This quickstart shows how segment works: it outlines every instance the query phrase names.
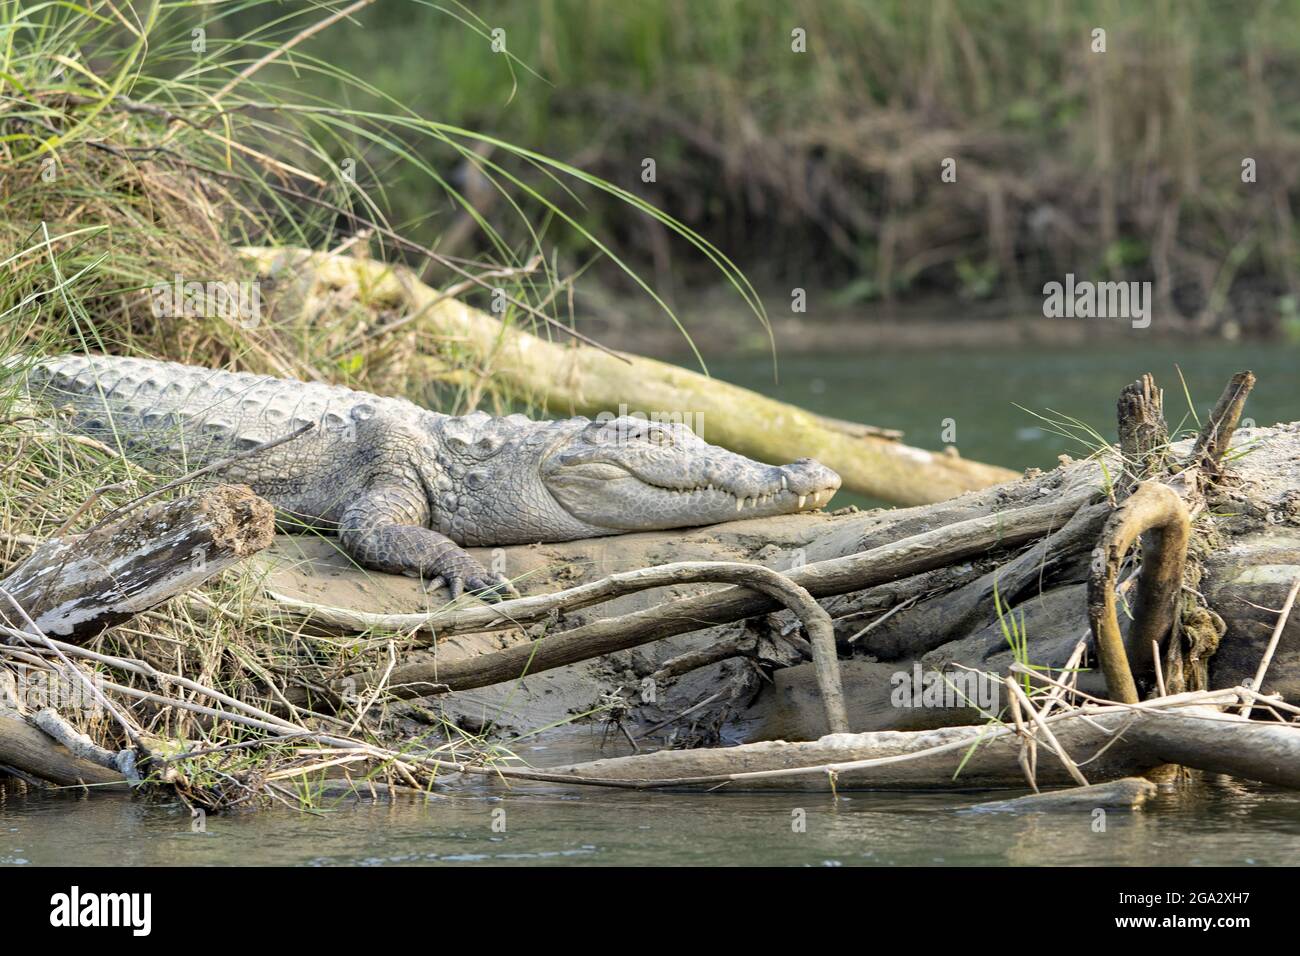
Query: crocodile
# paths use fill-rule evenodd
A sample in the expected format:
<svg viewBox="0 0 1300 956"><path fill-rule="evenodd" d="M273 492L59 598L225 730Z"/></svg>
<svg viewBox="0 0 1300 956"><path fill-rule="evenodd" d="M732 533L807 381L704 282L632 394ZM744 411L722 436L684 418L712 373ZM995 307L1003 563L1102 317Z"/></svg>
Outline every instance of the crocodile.
<svg viewBox="0 0 1300 956"><path fill-rule="evenodd" d="M454 599L467 591L491 602L516 592L505 575L482 567L463 547L555 542L807 511L826 505L841 483L836 473L808 457L783 466L766 465L705 442L684 424L629 416L535 420L516 414L496 418L480 411L460 417L437 413L409 401L330 385L136 358L79 354L42 358L26 369L26 394L67 411L71 429L116 448L124 457L162 474L185 473L209 465L220 479L246 484L276 507L281 528L336 534L344 551L363 568L422 577L429 587L446 586ZM297 430L303 434L265 448Z"/></svg>

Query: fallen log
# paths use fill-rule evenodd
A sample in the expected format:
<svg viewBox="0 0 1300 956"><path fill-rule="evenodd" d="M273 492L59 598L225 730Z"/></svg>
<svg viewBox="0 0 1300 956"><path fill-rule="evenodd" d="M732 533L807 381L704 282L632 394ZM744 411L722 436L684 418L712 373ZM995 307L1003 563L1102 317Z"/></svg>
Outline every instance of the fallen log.
<svg viewBox="0 0 1300 956"><path fill-rule="evenodd" d="M538 398L552 414L593 416L628 406L648 414L677 414L704 421L708 441L761 461L787 461L812 456L839 473L846 489L889 502L909 504L936 502L1016 477L1006 469L912 447L862 429L849 428L797 407L670 364L575 343L560 345L532 335L518 326L506 324L420 282L407 268L349 256L300 250L252 248L241 250L264 275L304 283L311 301L326 301L332 291L364 288L368 304L401 309L406 316L414 316L435 335L452 341L512 392Z"/></svg>
<svg viewBox="0 0 1300 956"><path fill-rule="evenodd" d="M1020 752L1022 737L1012 725L950 727L920 732L886 732L830 735L811 742L770 741L727 748L663 751L549 768L545 775L579 784L640 789L814 790L867 789L993 789L1023 787L1026 783ZM1168 762L1291 788L1300 788L1300 727L1255 721L1218 711L1214 705L1241 703L1235 692L1184 694L1135 705L1089 705L1046 718L1060 746L1079 763L1086 763L1091 779L1101 781L1143 773ZM1047 787L1074 782L1064 764L1052 762L1038 768L1036 782ZM527 770L511 774L526 778Z"/></svg>
<svg viewBox="0 0 1300 956"><path fill-rule="evenodd" d="M14 712L0 711L0 767L6 767L28 776L62 786L94 786L98 788L124 789L128 786L122 774L75 754Z"/></svg>
<svg viewBox="0 0 1300 956"><path fill-rule="evenodd" d="M1159 787L1150 780L1140 777L1123 777L1111 782L1056 790L1005 800L980 803L966 809L971 811L986 812L1025 812L1090 811L1097 808L1112 809L1139 809L1158 794Z"/></svg>
<svg viewBox="0 0 1300 956"><path fill-rule="evenodd" d="M80 535L72 535L43 542L0 582L0 588L26 612L41 631L70 643L83 643L106 629L194 587L269 545L274 538L274 510L246 486L222 485L186 497L162 503ZM7 599L0 598L0 624L15 632L27 630L28 624Z"/></svg>
<svg viewBox="0 0 1300 956"><path fill-rule="evenodd" d="M1157 717L1136 722L1126 735L1136 748L1143 750L1164 762L1300 790L1300 725L1254 721L1239 715L1190 708L1185 711L1162 713Z"/></svg>

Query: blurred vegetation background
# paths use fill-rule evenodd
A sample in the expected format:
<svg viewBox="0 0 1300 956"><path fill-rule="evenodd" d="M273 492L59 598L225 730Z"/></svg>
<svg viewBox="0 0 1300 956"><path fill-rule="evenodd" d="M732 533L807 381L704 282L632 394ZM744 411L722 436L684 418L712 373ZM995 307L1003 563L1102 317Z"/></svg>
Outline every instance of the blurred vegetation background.
<svg viewBox="0 0 1300 956"><path fill-rule="evenodd" d="M1065 275L1153 281L1159 315L1187 332L1297 332L1297 250L1293 209L1300 172L1300 5L1292 0L1120 3L1116 0L793 0L779 4L757 0L557 0L420 3L385 0L356 14L360 30L341 25L312 40L311 53L365 78L375 96L321 74L298 71L293 81L358 109L378 109L385 93L411 111L522 144L589 171L654 203L716 243L772 298L788 300L791 287L818 288L840 309L876 302L946 301L938 315L1018 299L1037 312L1043 283ZM671 299L720 281L718 275L655 220L631 215L615 196L582 194L573 212ZM365 159L371 149L358 140L359 188L383 197L398 228L453 255L481 255L487 242L468 216L413 175ZM515 248L545 222L526 223L500 210L509 200L484 184L472 161L431 154ZM581 268L589 252L571 234L553 236L567 269ZM233 35L268 13L261 7L225 18ZM629 287L620 271L597 265L593 274L618 291ZM941 182L941 163L955 158L957 182ZM1246 158L1255 160L1257 182L1241 181ZM795 29L805 30L806 53L792 50ZM645 159L655 160L655 182L642 181ZM1094 52L1096 28L1105 29L1105 52ZM501 162L500 151L481 144L480 155Z"/></svg>

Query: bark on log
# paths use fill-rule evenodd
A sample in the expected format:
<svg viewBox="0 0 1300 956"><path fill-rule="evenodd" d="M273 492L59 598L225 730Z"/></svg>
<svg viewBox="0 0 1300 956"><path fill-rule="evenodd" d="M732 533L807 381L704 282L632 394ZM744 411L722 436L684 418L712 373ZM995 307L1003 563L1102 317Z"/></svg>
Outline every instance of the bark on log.
<svg viewBox="0 0 1300 956"><path fill-rule="evenodd" d="M541 399L553 414L594 416L627 405L650 412L667 412L702 416L707 440L761 461L780 462L812 456L841 474L846 489L889 502L905 504L932 503L1015 478L1014 471L911 447L885 438L832 425L811 412L670 364L630 355L620 358L590 346L552 343L498 320L422 283L405 268L339 255L296 250L251 248L243 250L262 273L275 277L312 278L326 289L366 289L367 302L396 307L416 316L435 334L454 341L512 391Z"/></svg>
<svg viewBox="0 0 1300 956"><path fill-rule="evenodd" d="M772 741L725 748L658 752L550 768L545 773L595 785L615 785L638 789L658 788L752 790L1007 788L1026 786L1016 729L1005 726L952 727L929 731L829 735L813 742ZM1060 745L1078 762L1086 761L1091 779L1098 781L1139 774L1167 762L1293 788L1300 788L1300 728L1279 724L1265 724L1226 714L1204 704L1190 703L1165 709L1087 708L1085 713L1061 715L1051 723ZM1040 761L1036 780L1041 787L1074 782L1059 761Z"/></svg>
<svg viewBox="0 0 1300 956"><path fill-rule="evenodd" d="M0 587L19 603L44 633L71 643L83 643L100 632L201 583L270 544L274 536L274 510L245 486L223 485L183 498L159 504L84 534L46 541L0 582ZM6 600L0 599L0 622L18 631L27 629L24 620Z"/></svg>
<svg viewBox="0 0 1300 956"><path fill-rule="evenodd" d="M122 774L75 755L66 748L16 714L0 711L0 767L9 767L36 778L63 786L87 785L104 786L113 789L124 789L128 786Z"/></svg>

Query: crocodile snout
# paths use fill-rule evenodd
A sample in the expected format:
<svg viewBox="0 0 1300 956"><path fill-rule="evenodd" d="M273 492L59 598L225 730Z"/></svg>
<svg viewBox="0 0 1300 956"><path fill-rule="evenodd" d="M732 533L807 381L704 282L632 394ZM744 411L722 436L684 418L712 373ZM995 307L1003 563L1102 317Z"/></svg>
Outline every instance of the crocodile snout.
<svg viewBox="0 0 1300 956"><path fill-rule="evenodd" d="M841 479L837 473L811 458L802 458L780 469L788 490L800 496L815 495L828 492L832 494L841 487ZM826 494L827 501L831 494Z"/></svg>

